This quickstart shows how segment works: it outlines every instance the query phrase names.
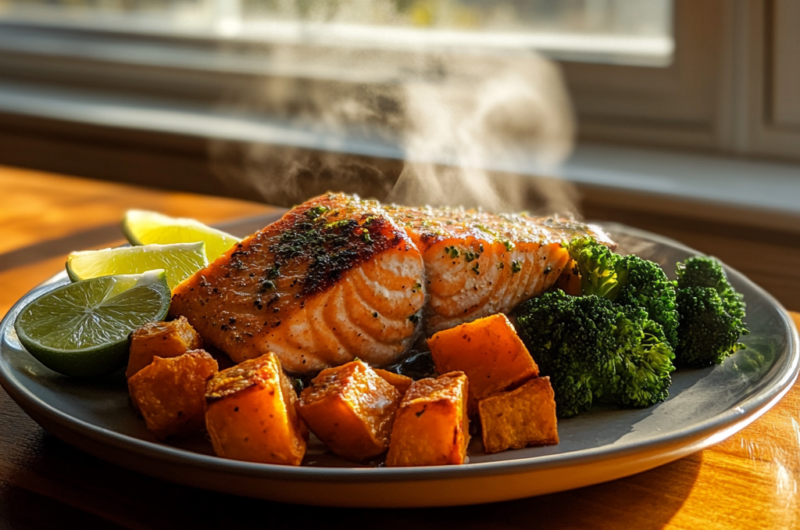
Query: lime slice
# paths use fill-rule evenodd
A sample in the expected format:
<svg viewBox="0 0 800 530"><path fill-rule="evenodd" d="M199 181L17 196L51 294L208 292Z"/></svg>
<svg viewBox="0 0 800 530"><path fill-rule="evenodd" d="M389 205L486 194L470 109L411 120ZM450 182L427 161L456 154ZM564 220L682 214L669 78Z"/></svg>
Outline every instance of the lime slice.
<svg viewBox="0 0 800 530"><path fill-rule="evenodd" d="M241 240L236 237L205 225L193 219L183 218L174 218L154 212L142 210L127 210L122 222L122 228L128 241L134 245L185 243L203 241L206 245L206 255L211 263Z"/></svg>
<svg viewBox="0 0 800 530"><path fill-rule="evenodd" d="M69 256L65 267L70 278L75 281L103 276L123 274L139 274L151 270L162 269L166 271L168 284L172 290L183 280L208 264L203 242L181 244L161 245L156 244L132 247L124 247L91 251L72 252Z"/></svg>
<svg viewBox="0 0 800 530"><path fill-rule="evenodd" d="M14 325L22 345L44 365L62 374L79 377L95 376L112 372L126 365L128 354L128 335L137 328L148 322L163 320L166 316L170 302L170 292L165 271L157 270L138 275L122 275L101 277L69 284L56 289L34 300L19 313Z"/></svg>

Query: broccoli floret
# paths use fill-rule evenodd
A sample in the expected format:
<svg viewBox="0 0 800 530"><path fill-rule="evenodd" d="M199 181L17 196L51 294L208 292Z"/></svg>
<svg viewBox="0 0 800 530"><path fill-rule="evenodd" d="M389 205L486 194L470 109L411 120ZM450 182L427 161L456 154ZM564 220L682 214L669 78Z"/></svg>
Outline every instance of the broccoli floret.
<svg viewBox="0 0 800 530"><path fill-rule="evenodd" d="M589 409L593 403L602 398L613 403L634 406L649 406L664 400L669 386L673 355L660 327L649 319L643 308L618 306L607 299L596 295L573 297L561 291L553 291L527 302L520 307L517 323L517 328L531 354L540 366L542 374L550 376L556 398L557 414L561 417L569 417Z"/></svg>
<svg viewBox="0 0 800 530"><path fill-rule="evenodd" d="M671 374L675 369L673 362L675 355L660 326L650 319L644 309L636 307L624 307L618 314L615 334L617 338L617 349L614 356L615 367L614 372L615 376L610 398L617 404L644 407L664 401L668 396L668 389L671 384Z"/></svg>
<svg viewBox="0 0 800 530"><path fill-rule="evenodd" d="M745 305L743 301L743 295L737 292L730 283L720 262L711 257L697 256L678 263L676 267L678 277L677 288L694 287L707 287L715 289L726 305L726 310L731 316L741 319L745 318Z"/></svg>
<svg viewBox="0 0 800 530"><path fill-rule="evenodd" d="M577 268L581 278L581 295L596 295L613 301L616 297L620 287L620 279L617 268L618 261L620 256L614 253L607 247L598 243L591 237L573 239L566 247Z"/></svg>
<svg viewBox="0 0 800 530"><path fill-rule="evenodd" d="M517 321L517 329L543 374L550 376L556 397L557 414L562 417L570 417L590 408L594 400L602 396L605 385L603 381L604 372L612 365L612 353L615 348L614 336L607 331L614 326L616 314L610 301L596 296L584 297L571 297L560 291L553 291L525 303L520 309Z"/></svg>
<svg viewBox="0 0 800 530"><path fill-rule="evenodd" d="M624 271L625 280L621 286L615 303L632 307L638 305L644 309L651 320L660 325L666 338L673 350L678 346L678 337L679 315L677 308L675 283L669 280L663 270L658 264L635 256L629 255L620 258L618 268Z"/></svg>
<svg viewBox="0 0 800 530"><path fill-rule="evenodd" d="M744 345L738 342L740 335L748 332L743 326L741 319L730 314L726 309L726 302L715 289L707 287L685 287L678 290L678 305L680 314L679 343L676 351L677 363L682 366L691 367L703 367L721 363Z"/></svg>
<svg viewBox="0 0 800 530"><path fill-rule="evenodd" d="M744 324L745 308L742 295L731 286L720 263L713 258L703 257L693 257L677 265L678 283L677 305L679 314L679 343L676 349L676 358L679 365L690 367L702 367L722 363L726 358L745 346L739 342L740 336L749 333Z"/></svg>
<svg viewBox="0 0 800 530"><path fill-rule="evenodd" d="M596 295L604 297L620 305L632 307L640 307L647 311L649 318L662 327L667 340L673 349L677 346L678 313L676 307L675 283L671 282L658 264L633 255L622 256L613 252L605 246L596 242L591 238L579 238L569 243L568 249L581 277L582 295Z"/></svg>
<svg viewBox="0 0 800 530"><path fill-rule="evenodd" d="M727 277L721 265L716 259L705 256L696 256L676 264L676 269L678 277L678 287L712 287L719 290L729 288Z"/></svg>

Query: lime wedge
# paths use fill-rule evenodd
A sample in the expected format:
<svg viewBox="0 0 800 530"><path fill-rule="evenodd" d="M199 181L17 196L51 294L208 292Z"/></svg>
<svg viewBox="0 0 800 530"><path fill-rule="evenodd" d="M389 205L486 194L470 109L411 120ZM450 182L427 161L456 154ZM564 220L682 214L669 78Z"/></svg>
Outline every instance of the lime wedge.
<svg viewBox="0 0 800 530"><path fill-rule="evenodd" d="M183 280L208 264L203 242L181 244L161 245L156 244L132 247L124 247L91 251L74 252L69 255L66 265L67 274L74 281L110 275L127 274L140 274L150 270L162 269L166 271L168 284L172 290Z"/></svg>
<svg viewBox="0 0 800 530"><path fill-rule="evenodd" d="M166 316L170 302L170 292L165 271L157 270L138 275L122 275L101 277L69 284L56 289L34 300L19 313L14 325L22 345L44 365L62 374L79 377L95 376L112 372L126 365L128 354L128 334L147 322L163 320Z"/></svg>
<svg viewBox="0 0 800 530"><path fill-rule="evenodd" d="M205 225L194 219L170 217L159 213L142 210L127 210L122 222L122 228L128 241L133 245L188 243L201 241L206 243L206 252L209 262L213 261L241 240L224 232Z"/></svg>

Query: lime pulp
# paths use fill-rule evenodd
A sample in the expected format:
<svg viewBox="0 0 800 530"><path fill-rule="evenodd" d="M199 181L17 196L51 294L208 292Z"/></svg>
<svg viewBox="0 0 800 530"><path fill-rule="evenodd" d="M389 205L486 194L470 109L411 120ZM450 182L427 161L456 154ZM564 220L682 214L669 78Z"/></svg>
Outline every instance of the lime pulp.
<svg viewBox="0 0 800 530"><path fill-rule="evenodd" d="M148 322L162 320L166 317L170 302L170 292L165 271L157 270L142 274L109 276L80 281L60 287L32 301L17 316L14 326L21 343L32 355L49 368L62 374L79 377L95 376L112 372L126 365L128 354L128 336L134 330Z"/></svg>
<svg viewBox="0 0 800 530"><path fill-rule="evenodd" d="M161 245L156 244L133 247L123 247L91 251L74 252L69 255L66 265L67 274L74 281L111 275L130 274L140 274L150 270L165 269L170 289L178 285L183 280L208 264L203 241L194 243Z"/></svg>
<svg viewBox="0 0 800 530"><path fill-rule="evenodd" d="M209 262L213 261L241 240L234 236L219 230L210 227L194 219L170 217L156 212L141 210L127 210L122 222L122 228L129 242L134 245L188 243L201 241L205 243L206 252Z"/></svg>

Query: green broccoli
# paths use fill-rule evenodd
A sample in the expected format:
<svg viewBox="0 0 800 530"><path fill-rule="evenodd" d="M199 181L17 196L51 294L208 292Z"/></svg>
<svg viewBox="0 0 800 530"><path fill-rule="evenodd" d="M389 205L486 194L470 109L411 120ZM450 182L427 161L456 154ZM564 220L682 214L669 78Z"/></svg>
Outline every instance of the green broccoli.
<svg viewBox="0 0 800 530"><path fill-rule="evenodd" d="M601 399L621 405L638 406L649 406L666 399L671 379L673 353L659 326L649 319L643 308L619 306L607 299L596 295L573 297L561 291L552 291L538 298L531 299L518 309L517 330L544 374L550 376L556 398L557 414L561 417L569 417L589 409L593 403Z"/></svg>
<svg viewBox="0 0 800 530"><path fill-rule="evenodd" d="M646 407L664 401L668 396L668 389L671 384L671 374L675 369L673 363L675 355L660 326L650 319L644 309L637 307L625 307L618 313L615 334L617 339L614 360L614 377L610 392L610 396L615 403L639 407Z"/></svg>
<svg viewBox="0 0 800 530"><path fill-rule="evenodd" d="M612 308L612 303L600 297L572 297L560 291L552 291L538 298L531 299L520 307L516 327L532 356L539 365L543 374L549 375L556 395L557 411L559 416L570 417L590 408L594 400L602 395L605 385L602 380L612 363L611 353L615 346L614 336L605 331L613 327L616 313Z"/></svg>
<svg viewBox="0 0 800 530"><path fill-rule="evenodd" d="M676 295L674 282L670 281L662 269L658 264L633 255L623 256L613 252L605 246L588 237L574 240L568 244L568 250L581 276L582 295L596 295L604 297L622 306L644 308L650 319L661 326L668 342L673 349L678 345L678 313L676 307Z"/></svg>
<svg viewBox="0 0 800 530"><path fill-rule="evenodd" d="M678 337L679 315L677 309L675 283L669 280L663 270L657 263L632 255L620 257L618 268L624 272L623 277L625 278L615 301L617 304L634 307L638 305L646 311L650 319L660 325L667 340L674 351L678 344Z"/></svg>
<svg viewBox="0 0 800 530"><path fill-rule="evenodd" d="M596 295L613 301L616 297L624 278L620 278L620 274L617 268L619 255L615 254L607 247L598 243L591 237L584 237L575 239L564 245L567 249L576 266L581 277L581 295Z"/></svg>
<svg viewBox="0 0 800 530"><path fill-rule="evenodd" d="M726 358L745 346L739 342L740 336L749 333L744 324L745 308L742 295L736 291L729 282L721 264L713 258L705 257L694 257L677 264L678 286L677 304L679 315L679 342L675 352L678 365L690 367L702 367L722 363Z"/></svg>
<svg viewBox="0 0 800 530"><path fill-rule="evenodd" d="M720 262L711 257L695 256L675 265L678 278L677 288L694 287L705 287L714 288L726 304L726 308L734 317L745 318L745 305L743 301L743 295L737 292L730 283Z"/></svg>

